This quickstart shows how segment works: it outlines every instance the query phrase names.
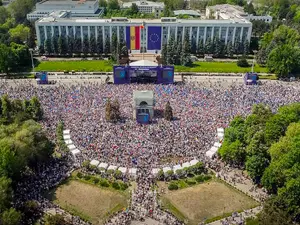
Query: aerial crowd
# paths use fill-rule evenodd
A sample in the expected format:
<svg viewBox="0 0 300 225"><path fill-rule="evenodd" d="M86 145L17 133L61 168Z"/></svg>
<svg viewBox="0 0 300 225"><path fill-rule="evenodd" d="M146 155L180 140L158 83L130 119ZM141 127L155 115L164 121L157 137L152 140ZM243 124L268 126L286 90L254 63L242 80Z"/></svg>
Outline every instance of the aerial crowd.
<svg viewBox="0 0 300 225"><path fill-rule="evenodd" d="M150 188L154 185L154 178L151 172L151 168L159 168L163 166L172 166L195 158L206 163L210 166L217 167L205 157L205 152L212 146L216 139L216 130L220 127L226 127L234 116L239 115L243 116L250 113L253 104L266 103L274 112L279 106L300 101L300 85L296 84L292 85L275 81L265 82L260 86L247 86L230 81L220 79L216 82L208 82L204 84L197 82L190 83L183 85L163 85L145 84L113 85L103 84L96 82L74 82L70 84L59 84L51 86L38 86L29 81L9 83L1 80L0 87L0 95L7 93L10 97L19 99L30 98L35 95L39 97L44 111L44 118L41 122L47 134L51 140L55 141L55 132L57 123L62 120L66 129L71 130L71 137L75 145L82 152L77 160L81 161L94 159L118 166L138 168L137 181L137 187L132 196L130 208L126 211L116 215L107 222L107 224L128 224L131 219L139 220L147 217L151 217L163 224L182 224L169 214L159 209L156 199L157 193ZM134 90L153 90L155 98L155 119L150 125L140 125L132 119L133 109L132 94ZM27 181L28 185L34 184L41 187L30 195L37 194L32 198L40 200L37 192L48 189L56 184L70 173L69 169L73 169L71 165L51 170L47 168L42 174L44 178L41 182L33 182ZM105 104L108 99L119 101L121 116L121 121L114 123L106 122L105 117ZM163 119L163 111L168 100L172 106L174 118L172 122ZM28 191L23 181L20 195ZM51 184L47 185L48 178Z"/></svg>

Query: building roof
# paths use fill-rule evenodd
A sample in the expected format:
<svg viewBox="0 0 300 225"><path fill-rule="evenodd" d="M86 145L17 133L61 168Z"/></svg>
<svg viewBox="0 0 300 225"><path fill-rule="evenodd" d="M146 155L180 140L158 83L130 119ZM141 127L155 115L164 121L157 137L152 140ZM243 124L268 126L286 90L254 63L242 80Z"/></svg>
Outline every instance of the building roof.
<svg viewBox="0 0 300 225"><path fill-rule="evenodd" d="M126 8L132 7L131 6L134 2L138 7L143 6L161 7L162 8L164 7L164 3L162 2L156 2L148 1L140 0L142 1L137 1L127 2L123 3L123 7Z"/></svg>
<svg viewBox="0 0 300 225"><path fill-rule="evenodd" d="M244 11L243 7L235 5L225 4L220 4L218 5L210 6L206 7L211 10L216 12L217 11L219 12L219 16L223 19L231 19L235 18L240 19L247 16L248 14L244 12Z"/></svg>
<svg viewBox="0 0 300 225"><path fill-rule="evenodd" d="M198 11L192 10L175 10L174 13L176 16L181 15L186 15L195 16L199 16L200 18L200 13L196 12Z"/></svg>
<svg viewBox="0 0 300 225"><path fill-rule="evenodd" d="M190 25L190 26L194 25L209 24L214 25L227 24L246 23L250 23L248 20L244 19L233 18L221 20L211 19L207 20L193 19L177 19L173 22L162 22L161 19L128 19L128 21L113 21L110 19L92 18L80 18L82 19L74 18L62 18L44 17L39 20L38 23L58 22L63 23L86 23L90 24L95 23L100 24L98 23L113 24L118 24L122 25L129 24L133 24L140 25L145 22L145 23L154 24L160 25L173 23L174 24L178 23L176 24Z"/></svg>
<svg viewBox="0 0 300 225"><path fill-rule="evenodd" d="M138 98L147 99L152 99L154 98L154 94L153 91L146 90L140 91L137 90L133 91L133 99L140 99Z"/></svg>
<svg viewBox="0 0 300 225"><path fill-rule="evenodd" d="M129 64L131 66L158 66L158 64L154 62L147 60L138 60L140 61L136 61Z"/></svg>

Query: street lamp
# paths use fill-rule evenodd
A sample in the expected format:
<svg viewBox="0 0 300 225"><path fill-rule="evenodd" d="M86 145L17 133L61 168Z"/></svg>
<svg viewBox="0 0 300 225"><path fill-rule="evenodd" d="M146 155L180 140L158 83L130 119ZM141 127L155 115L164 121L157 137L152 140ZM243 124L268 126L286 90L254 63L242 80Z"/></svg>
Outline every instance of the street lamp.
<svg viewBox="0 0 300 225"><path fill-rule="evenodd" d="M29 49L31 56L32 68L34 72L35 66L34 68L33 54L33 49L31 48Z"/></svg>

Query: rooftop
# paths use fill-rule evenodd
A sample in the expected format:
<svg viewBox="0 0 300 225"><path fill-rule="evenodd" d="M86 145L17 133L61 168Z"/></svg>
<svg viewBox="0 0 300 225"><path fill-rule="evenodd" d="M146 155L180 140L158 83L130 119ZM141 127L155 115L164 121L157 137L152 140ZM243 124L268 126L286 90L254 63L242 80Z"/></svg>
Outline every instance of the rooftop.
<svg viewBox="0 0 300 225"><path fill-rule="evenodd" d="M133 90L133 99L139 99L137 98L148 99L152 99L154 98L154 94L153 91L148 90L144 90L140 91L135 90L134 92Z"/></svg>
<svg viewBox="0 0 300 225"><path fill-rule="evenodd" d="M40 4L47 5L58 5L73 4L71 5L78 4L93 4L97 1L95 0L44 0L42 1L37 3L37 5L42 5Z"/></svg>
<svg viewBox="0 0 300 225"><path fill-rule="evenodd" d="M142 1L137 1L127 2L123 3L123 7L132 7L130 6L134 3L138 6L147 6L160 7L164 7L164 3L162 2L156 2L148 1L140 0Z"/></svg>
<svg viewBox="0 0 300 225"><path fill-rule="evenodd" d="M70 23L70 21L77 23L104 23L123 24L127 24L125 23L134 24L142 24L143 22L153 24L175 23L182 24L186 24L190 25L193 24L197 25L202 24L211 24L215 25L222 24L227 24L246 23L250 23L248 20L244 19L233 18L229 19L219 20L214 19L210 20L190 19L177 19L173 22L162 22L161 19L129 19L126 21L112 21L111 19L93 18L62 18L44 17L39 20L39 23L57 22L64 23Z"/></svg>
<svg viewBox="0 0 300 225"><path fill-rule="evenodd" d="M196 16L200 17L200 13L196 12L198 11L192 10L175 10L174 13L176 16L179 15L185 15Z"/></svg>
<svg viewBox="0 0 300 225"><path fill-rule="evenodd" d="M208 6L207 8L213 11L218 11L220 16L224 19L235 18L242 18L248 15L249 14L245 13L243 7L235 5L225 4L219 4L221 5Z"/></svg>

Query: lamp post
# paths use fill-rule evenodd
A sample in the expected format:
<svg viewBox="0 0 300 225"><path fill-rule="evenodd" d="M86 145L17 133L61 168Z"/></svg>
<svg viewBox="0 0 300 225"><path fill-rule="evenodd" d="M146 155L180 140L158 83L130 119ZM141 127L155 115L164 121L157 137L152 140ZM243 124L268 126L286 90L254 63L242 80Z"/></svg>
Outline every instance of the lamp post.
<svg viewBox="0 0 300 225"><path fill-rule="evenodd" d="M33 55L33 49L31 48L29 49L31 57L32 66L33 72L35 68L34 66Z"/></svg>

